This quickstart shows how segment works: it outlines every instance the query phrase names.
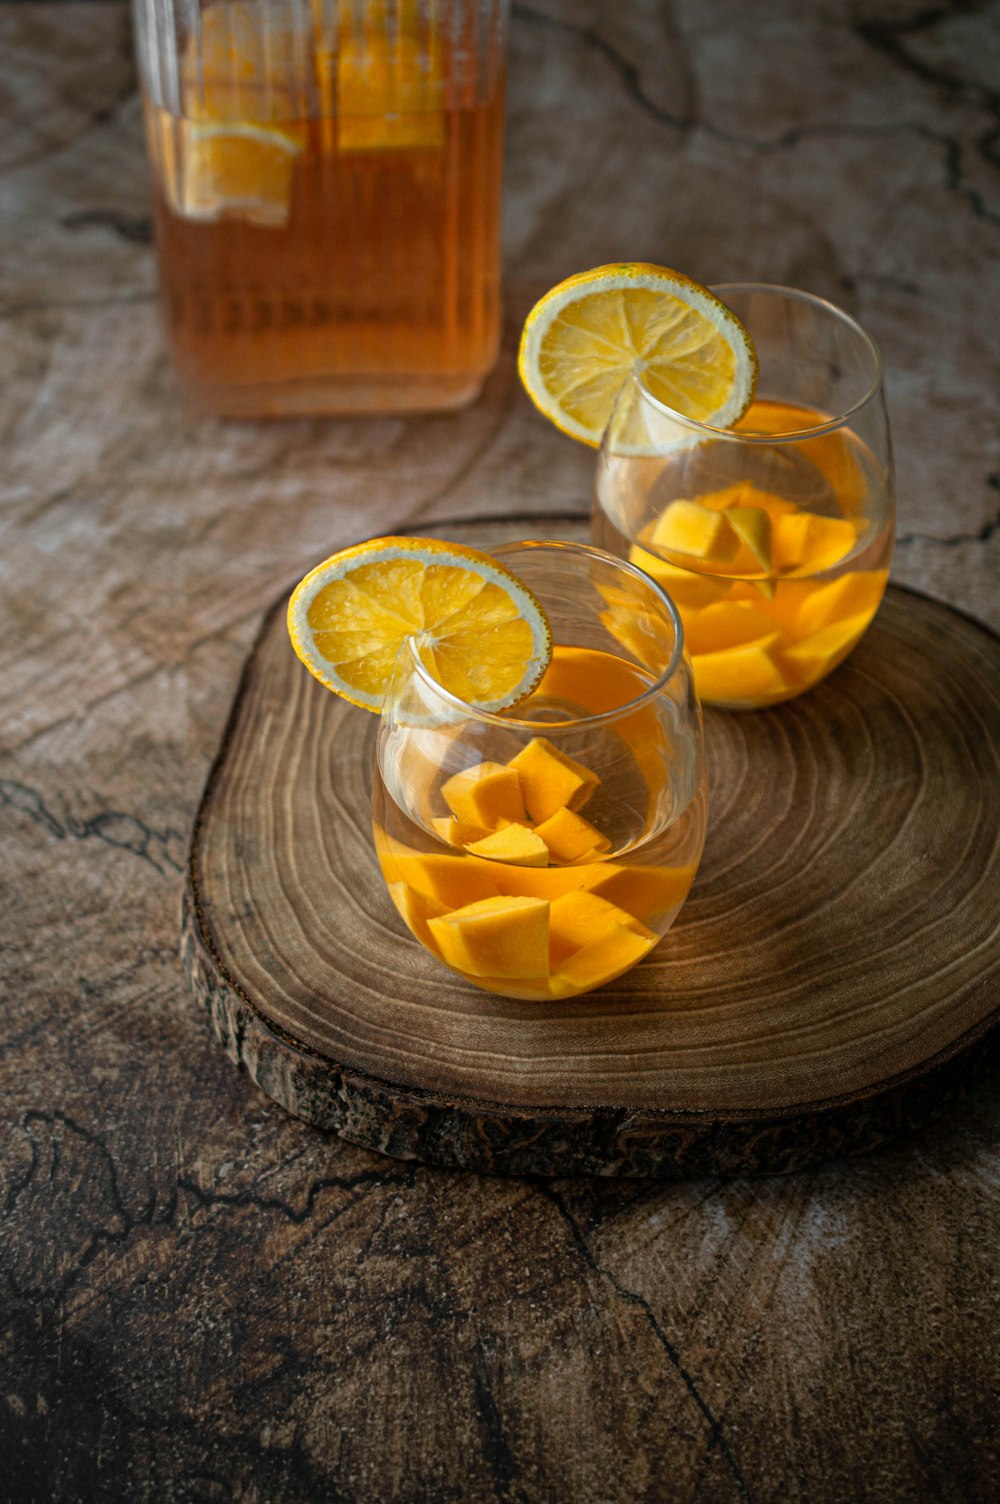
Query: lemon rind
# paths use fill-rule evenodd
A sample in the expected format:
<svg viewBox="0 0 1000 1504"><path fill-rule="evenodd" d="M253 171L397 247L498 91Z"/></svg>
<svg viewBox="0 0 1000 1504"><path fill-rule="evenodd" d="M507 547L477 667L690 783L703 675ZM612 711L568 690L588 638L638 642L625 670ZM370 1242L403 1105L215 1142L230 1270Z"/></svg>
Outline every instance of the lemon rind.
<svg viewBox="0 0 1000 1504"><path fill-rule="evenodd" d="M684 274L647 263L619 263L598 267L569 277L548 292L534 305L525 322L518 354L518 373L527 393L538 410L564 434L597 449L612 411L607 412L601 432L586 427L564 410L560 401L550 394L540 368L540 353L546 332L567 305L578 300L582 291L591 294L623 287L666 292L700 312L725 339L734 354L735 370L730 397L716 412L696 417L698 422L720 428L731 427L749 409L756 391L758 363L752 340L739 319L716 295ZM626 379L629 370L623 366L622 381Z"/></svg>
<svg viewBox="0 0 1000 1504"><path fill-rule="evenodd" d="M335 667L314 649L307 611L320 590L332 582L345 577L360 565L409 558L428 564L448 564L463 567L504 589L512 598L532 633L532 652L519 683L507 695L478 704L476 708L493 713L516 705L535 689L551 659L552 631L540 602L525 584L490 556L465 546L432 539L410 539L403 537L383 537L348 547L320 563L299 582L289 600L287 611L288 632L295 653L314 677L333 693L359 707L378 714L382 713L384 695L365 695L336 674Z"/></svg>

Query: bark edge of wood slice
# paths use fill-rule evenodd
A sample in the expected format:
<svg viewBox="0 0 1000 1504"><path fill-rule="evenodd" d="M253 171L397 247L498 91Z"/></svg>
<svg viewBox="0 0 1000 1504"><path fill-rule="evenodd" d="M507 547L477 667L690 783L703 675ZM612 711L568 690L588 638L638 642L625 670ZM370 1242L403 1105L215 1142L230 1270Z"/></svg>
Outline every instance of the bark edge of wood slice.
<svg viewBox="0 0 1000 1504"><path fill-rule="evenodd" d="M208 1009L215 1035L262 1089L294 1114L360 1145L398 1157L486 1173L676 1177L791 1172L838 1154L860 1154L929 1121L996 1059L1000 985L997 944L1000 831L1000 640L980 623L926 597L892 587L870 632L844 665L812 693L770 712L705 715L712 795L709 839L696 886L672 931L645 963L609 987L566 1003L522 1003L476 990L431 960L408 934L384 890L371 848L368 803L375 717L342 703L308 676L287 645L282 597L269 612L249 656L193 828L182 917L182 962L194 996ZM583 516L445 520L417 530L484 548L522 536L585 537Z"/></svg>

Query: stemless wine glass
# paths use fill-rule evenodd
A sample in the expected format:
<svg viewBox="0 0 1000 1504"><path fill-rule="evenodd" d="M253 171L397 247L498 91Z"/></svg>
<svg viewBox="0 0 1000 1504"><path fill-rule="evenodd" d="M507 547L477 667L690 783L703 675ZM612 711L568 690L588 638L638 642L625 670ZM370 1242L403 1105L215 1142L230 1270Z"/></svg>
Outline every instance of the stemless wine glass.
<svg viewBox="0 0 1000 1504"><path fill-rule="evenodd" d="M428 673L414 638L402 645L381 719L373 784L373 824L376 853L390 894L409 929L431 954L478 987L519 998L552 1000L590 991L629 969L651 950L676 918L694 878L705 839L707 793L701 722L676 608L660 587L636 567L585 545L540 541L498 547L494 556L531 588L547 613L553 636L552 660L535 690L509 712L489 713L446 692Z"/></svg>
<svg viewBox="0 0 1000 1504"><path fill-rule="evenodd" d="M755 708L783 701L810 688L842 661L867 629L884 593L893 543L894 491L892 452L877 345L854 320L825 300L801 291L755 284L728 284L712 289L749 329L761 363L757 394L747 414L730 430L687 419L650 395L638 370L624 385L604 436L598 466L592 523L594 542L641 565L670 592L680 610L700 700L727 708Z"/></svg>

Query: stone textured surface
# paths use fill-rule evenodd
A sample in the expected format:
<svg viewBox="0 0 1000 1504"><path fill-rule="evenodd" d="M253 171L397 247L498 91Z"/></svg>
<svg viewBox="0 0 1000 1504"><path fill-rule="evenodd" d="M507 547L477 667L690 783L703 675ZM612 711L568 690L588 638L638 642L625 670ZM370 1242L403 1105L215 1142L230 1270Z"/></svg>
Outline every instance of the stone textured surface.
<svg viewBox="0 0 1000 1504"><path fill-rule="evenodd" d="M662 259L706 280L759 276L827 293L859 316L882 343L899 462L900 542L893 576L999 625L1000 469L997 427L1000 205L997 5L778 1L765 10L729 0L542 0L514 7L506 206L507 320L504 353L480 404L450 418L236 425L184 414L156 324L144 163L126 10L116 3L0 4L0 429L3 451L0 822L4 983L0 1243L5 1335L0 1492L13 1500L469 1501L992 1501L997 1471L998 1105L994 1078L939 1124L878 1155L780 1180L655 1184L482 1179L383 1160L293 1121L235 1072L186 996L177 958L178 912L188 826L260 613L307 564L358 534L431 517L586 506L592 457L547 428L519 391L512 363L518 327L534 296L563 274L614 256Z"/></svg>

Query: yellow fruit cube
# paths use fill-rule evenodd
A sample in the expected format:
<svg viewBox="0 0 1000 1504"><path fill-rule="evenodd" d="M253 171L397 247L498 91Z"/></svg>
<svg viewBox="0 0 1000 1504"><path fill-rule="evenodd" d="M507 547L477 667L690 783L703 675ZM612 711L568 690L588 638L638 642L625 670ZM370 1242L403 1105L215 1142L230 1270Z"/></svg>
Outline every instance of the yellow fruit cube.
<svg viewBox="0 0 1000 1504"><path fill-rule="evenodd" d="M696 501L681 499L673 502L666 508L653 529L651 540L654 546L667 552L685 554L691 557L716 563L729 563L735 556L739 547L739 538L729 523L727 514L702 505Z"/></svg>
<svg viewBox="0 0 1000 1504"><path fill-rule="evenodd" d="M748 601L737 600L716 603L697 611L686 612L684 620L685 643L691 656L722 651L772 635L777 629L777 622L759 606Z"/></svg>
<svg viewBox="0 0 1000 1504"><path fill-rule="evenodd" d="M446 915L429 919L428 924L444 961L470 976L497 979L525 979L547 976L549 968L549 903L543 900L527 897L494 897L468 904Z"/></svg>
<svg viewBox="0 0 1000 1504"><path fill-rule="evenodd" d="M579 809L601 781L594 773L562 752L545 738L535 737L506 765L520 780L519 786L525 810L532 821L540 824L561 808Z"/></svg>
<svg viewBox="0 0 1000 1504"><path fill-rule="evenodd" d="M462 848L481 839L489 833L487 829L461 821L451 815L432 818L430 823L441 840L447 845L458 848Z"/></svg>
<svg viewBox="0 0 1000 1504"><path fill-rule="evenodd" d="M776 571L806 570L815 573L831 567L849 553L857 541L858 528L855 523L843 518L830 518L800 510L777 518L774 525L773 544L773 562Z"/></svg>
<svg viewBox="0 0 1000 1504"><path fill-rule="evenodd" d="M391 840L377 826L374 831L376 852L386 884L402 882L448 908L462 906L474 900L496 895L500 892L493 864L462 854L425 853Z"/></svg>
<svg viewBox="0 0 1000 1504"><path fill-rule="evenodd" d="M647 931L643 933L616 923L594 943L582 947L558 964L551 977L550 988L553 996L565 995L593 989L619 976L643 958L656 945L658 937Z"/></svg>
<svg viewBox="0 0 1000 1504"><path fill-rule="evenodd" d="M451 776L442 786L441 793L455 819L490 830L496 829L502 820L524 823L525 809L517 770L507 765L485 761Z"/></svg>
<svg viewBox="0 0 1000 1504"><path fill-rule="evenodd" d="M605 863L595 873L588 885L588 891L606 900L638 921L666 915L684 902L691 887L697 870L697 863L666 867Z"/></svg>
<svg viewBox="0 0 1000 1504"><path fill-rule="evenodd" d="M782 634L775 633L758 641L723 650L691 656L697 693L705 701L728 704L754 703L783 695L787 687L772 652L782 640Z"/></svg>
<svg viewBox="0 0 1000 1504"><path fill-rule="evenodd" d="M856 616L835 622L782 651L780 656L787 673L804 685L812 683L826 674L850 651L863 634L871 619L867 612Z"/></svg>
<svg viewBox="0 0 1000 1504"><path fill-rule="evenodd" d="M757 567L766 573L770 572L772 565L772 520L768 512L756 506L734 506L726 510L725 516L747 550Z"/></svg>
<svg viewBox="0 0 1000 1504"><path fill-rule="evenodd" d="M809 634L815 633L841 619L863 615L871 617L879 605L887 582L888 574L886 570L848 572L829 584L813 586L800 605L796 622L797 632Z"/></svg>
<svg viewBox="0 0 1000 1504"><path fill-rule="evenodd" d="M550 912L550 954L553 966L559 966L578 948L594 944L617 927L625 927L654 941L657 937L631 915L606 899L592 892L577 891L565 894L552 902Z"/></svg>
<svg viewBox="0 0 1000 1504"><path fill-rule="evenodd" d="M535 834L543 841L552 857L561 862L571 862L588 855L609 849L610 843L589 821L563 806L535 828Z"/></svg>
<svg viewBox="0 0 1000 1504"><path fill-rule="evenodd" d="M524 825L511 822L480 840L470 843L466 849L474 855L486 859L535 868L547 867L549 859L549 848L544 839Z"/></svg>

